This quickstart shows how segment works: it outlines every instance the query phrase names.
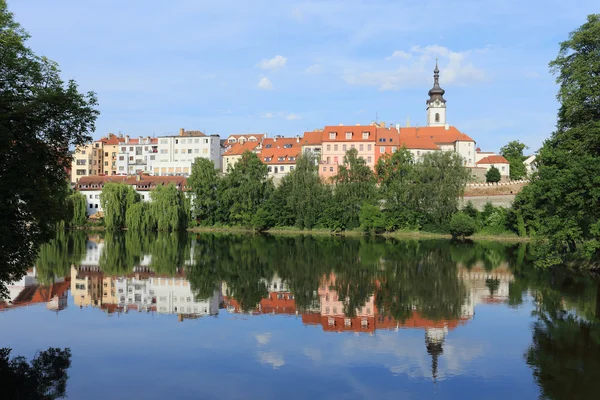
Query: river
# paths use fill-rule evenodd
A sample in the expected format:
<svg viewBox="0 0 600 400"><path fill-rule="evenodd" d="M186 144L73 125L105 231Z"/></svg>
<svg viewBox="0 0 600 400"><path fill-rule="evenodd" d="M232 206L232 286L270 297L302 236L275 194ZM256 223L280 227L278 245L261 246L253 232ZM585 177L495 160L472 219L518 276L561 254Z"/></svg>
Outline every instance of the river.
<svg viewBox="0 0 600 400"><path fill-rule="evenodd" d="M21 281L9 284L9 298L0 303L1 346L29 359L49 347L71 348L71 362L66 391L70 399L324 399L534 399L538 398L561 399L597 398L600 379L600 284L593 277L558 271L539 271L532 267L531 244L475 243L453 243L442 240L402 240L379 238L344 238L320 236L262 236L219 234L137 234L132 232L91 234L77 232L60 234L55 241L42 247L38 261Z"/></svg>

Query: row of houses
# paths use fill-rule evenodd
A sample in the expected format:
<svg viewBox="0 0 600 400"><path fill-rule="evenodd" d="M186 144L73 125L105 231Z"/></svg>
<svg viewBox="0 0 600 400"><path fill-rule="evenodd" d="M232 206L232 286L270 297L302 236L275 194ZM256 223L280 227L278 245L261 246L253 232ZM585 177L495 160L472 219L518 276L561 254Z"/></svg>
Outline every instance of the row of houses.
<svg viewBox="0 0 600 400"><path fill-rule="evenodd" d="M276 181L294 170L298 157L303 154L312 154L319 163L319 174L326 180L336 175L347 151L355 149L369 167L374 168L380 158L406 147L417 161L427 153L439 150L455 152L461 156L465 166L471 169L475 177L484 181L485 172L493 166L499 169L503 179L507 180L510 172L508 161L502 156L489 152L481 152L472 138L446 122L446 107L445 92L439 85L439 72L437 64L434 71L434 86L430 89L427 104L427 126L421 127L403 126L376 121L366 125L330 125L292 137L275 136L270 138L266 133L230 135L223 140L218 134L208 135L199 131L187 131L182 128L177 135L133 138L127 136L111 134L74 151L71 180L75 184L82 178L92 176L124 176L142 174L157 176L190 176L194 160L199 157L211 160L217 169L225 173L236 164L244 152L253 152L267 165L269 175Z"/></svg>

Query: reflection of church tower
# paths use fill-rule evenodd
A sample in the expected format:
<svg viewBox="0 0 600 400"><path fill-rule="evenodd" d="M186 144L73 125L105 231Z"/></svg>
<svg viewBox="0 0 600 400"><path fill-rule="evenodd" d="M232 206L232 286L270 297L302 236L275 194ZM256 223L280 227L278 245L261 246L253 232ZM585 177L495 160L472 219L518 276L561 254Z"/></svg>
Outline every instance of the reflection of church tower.
<svg viewBox="0 0 600 400"><path fill-rule="evenodd" d="M426 328L425 337L426 346L427 352L432 358L432 377L435 384L437 377L438 361L438 357L443 354L443 345L445 337L448 331L447 326L442 328Z"/></svg>
<svg viewBox="0 0 600 400"><path fill-rule="evenodd" d="M445 126L446 122L446 101L443 97L446 91L439 86L439 71L437 61L434 71L434 85L429 92L429 98L426 102L427 106L427 126Z"/></svg>

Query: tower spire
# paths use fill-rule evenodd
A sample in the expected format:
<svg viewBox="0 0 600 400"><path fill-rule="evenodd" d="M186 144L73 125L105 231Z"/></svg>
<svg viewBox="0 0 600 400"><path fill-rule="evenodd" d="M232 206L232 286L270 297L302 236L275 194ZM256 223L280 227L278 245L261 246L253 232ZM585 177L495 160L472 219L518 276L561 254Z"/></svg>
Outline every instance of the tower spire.
<svg viewBox="0 0 600 400"><path fill-rule="evenodd" d="M440 87L439 80L439 73L438 60L437 57L433 74L434 81L433 86L428 92L429 98L426 102L427 106L427 126L446 126L446 101L444 98L445 90Z"/></svg>

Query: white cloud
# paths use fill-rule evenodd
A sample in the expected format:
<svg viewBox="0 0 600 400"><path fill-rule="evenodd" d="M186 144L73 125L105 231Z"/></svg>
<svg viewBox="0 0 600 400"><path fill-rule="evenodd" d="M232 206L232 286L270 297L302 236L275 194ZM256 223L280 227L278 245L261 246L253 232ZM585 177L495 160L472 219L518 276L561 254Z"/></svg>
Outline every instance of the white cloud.
<svg viewBox="0 0 600 400"><path fill-rule="evenodd" d="M273 369L277 369L280 367L285 365L285 361L282 355L272 351L270 352L262 352L261 350L258 354L259 361L263 364L267 364L272 365Z"/></svg>
<svg viewBox="0 0 600 400"><path fill-rule="evenodd" d="M391 56L387 57L386 60L390 60L395 58L399 58L407 60L408 59L412 58L412 54L401 50L397 50L393 52Z"/></svg>
<svg viewBox="0 0 600 400"><path fill-rule="evenodd" d="M305 69L305 73L313 75L319 74L323 72L323 66L319 64L313 64Z"/></svg>
<svg viewBox="0 0 600 400"><path fill-rule="evenodd" d="M260 346L268 344L270 342L272 335L271 333L267 332L268 333L256 334L254 336Z"/></svg>
<svg viewBox="0 0 600 400"><path fill-rule="evenodd" d="M270 59L264 59L257 65L262 69L274 71L284 67L287 61L287 58L280 55L276 55L276 56Z"/></svg>
<svg viewBox="0 0 600 400"><path fill-rule="evenodd" d="M348 69L343 72L343 78L349 85L364 86L374 86L382 90L398 90L405 87L422 86L432 81L432 72L436 58L439 58L440 78L440 85L464 85L484 80L485 75L482 69L475 67L471 60L473 54L479 54L486 53L486 49L480 50L454 51L439 45L424 46L414 46L407 52L395 51L390 59L398 60L399 64L396 69L387 69L379 62L360 65L354 68Z"/></svg>
<svg viewBox="0 0 600 400"><path fill-rule="evenodd" d="M259 89L266 90L271 90L273 89L273 85L271 81L267 78L266 77L262 77L258 83L257 86Z"/></svg>
<svg viewBox="0 0 600 400"><path fill-rule="evenodd" d="M286 114L284 113L283 117L287 120L297 120L301 119L301 117L297 115L292 113L290 114Z"/></svg>
<svg viewBox="0 0 600 400"><path fill-rule="evenodd" d="M261 117L266 118L272 118L273 116L274 115L270 112L268 112L262 115L264 116Z"/></svg>
<svg viewBox="0 0 600 400"><path fill-rule="evenodd" d="M307 347L303 349L303 351L304 355L310 359L315 362L319 362L323 359L322 354L320 350L315 348L309 347Z"/></svg>

